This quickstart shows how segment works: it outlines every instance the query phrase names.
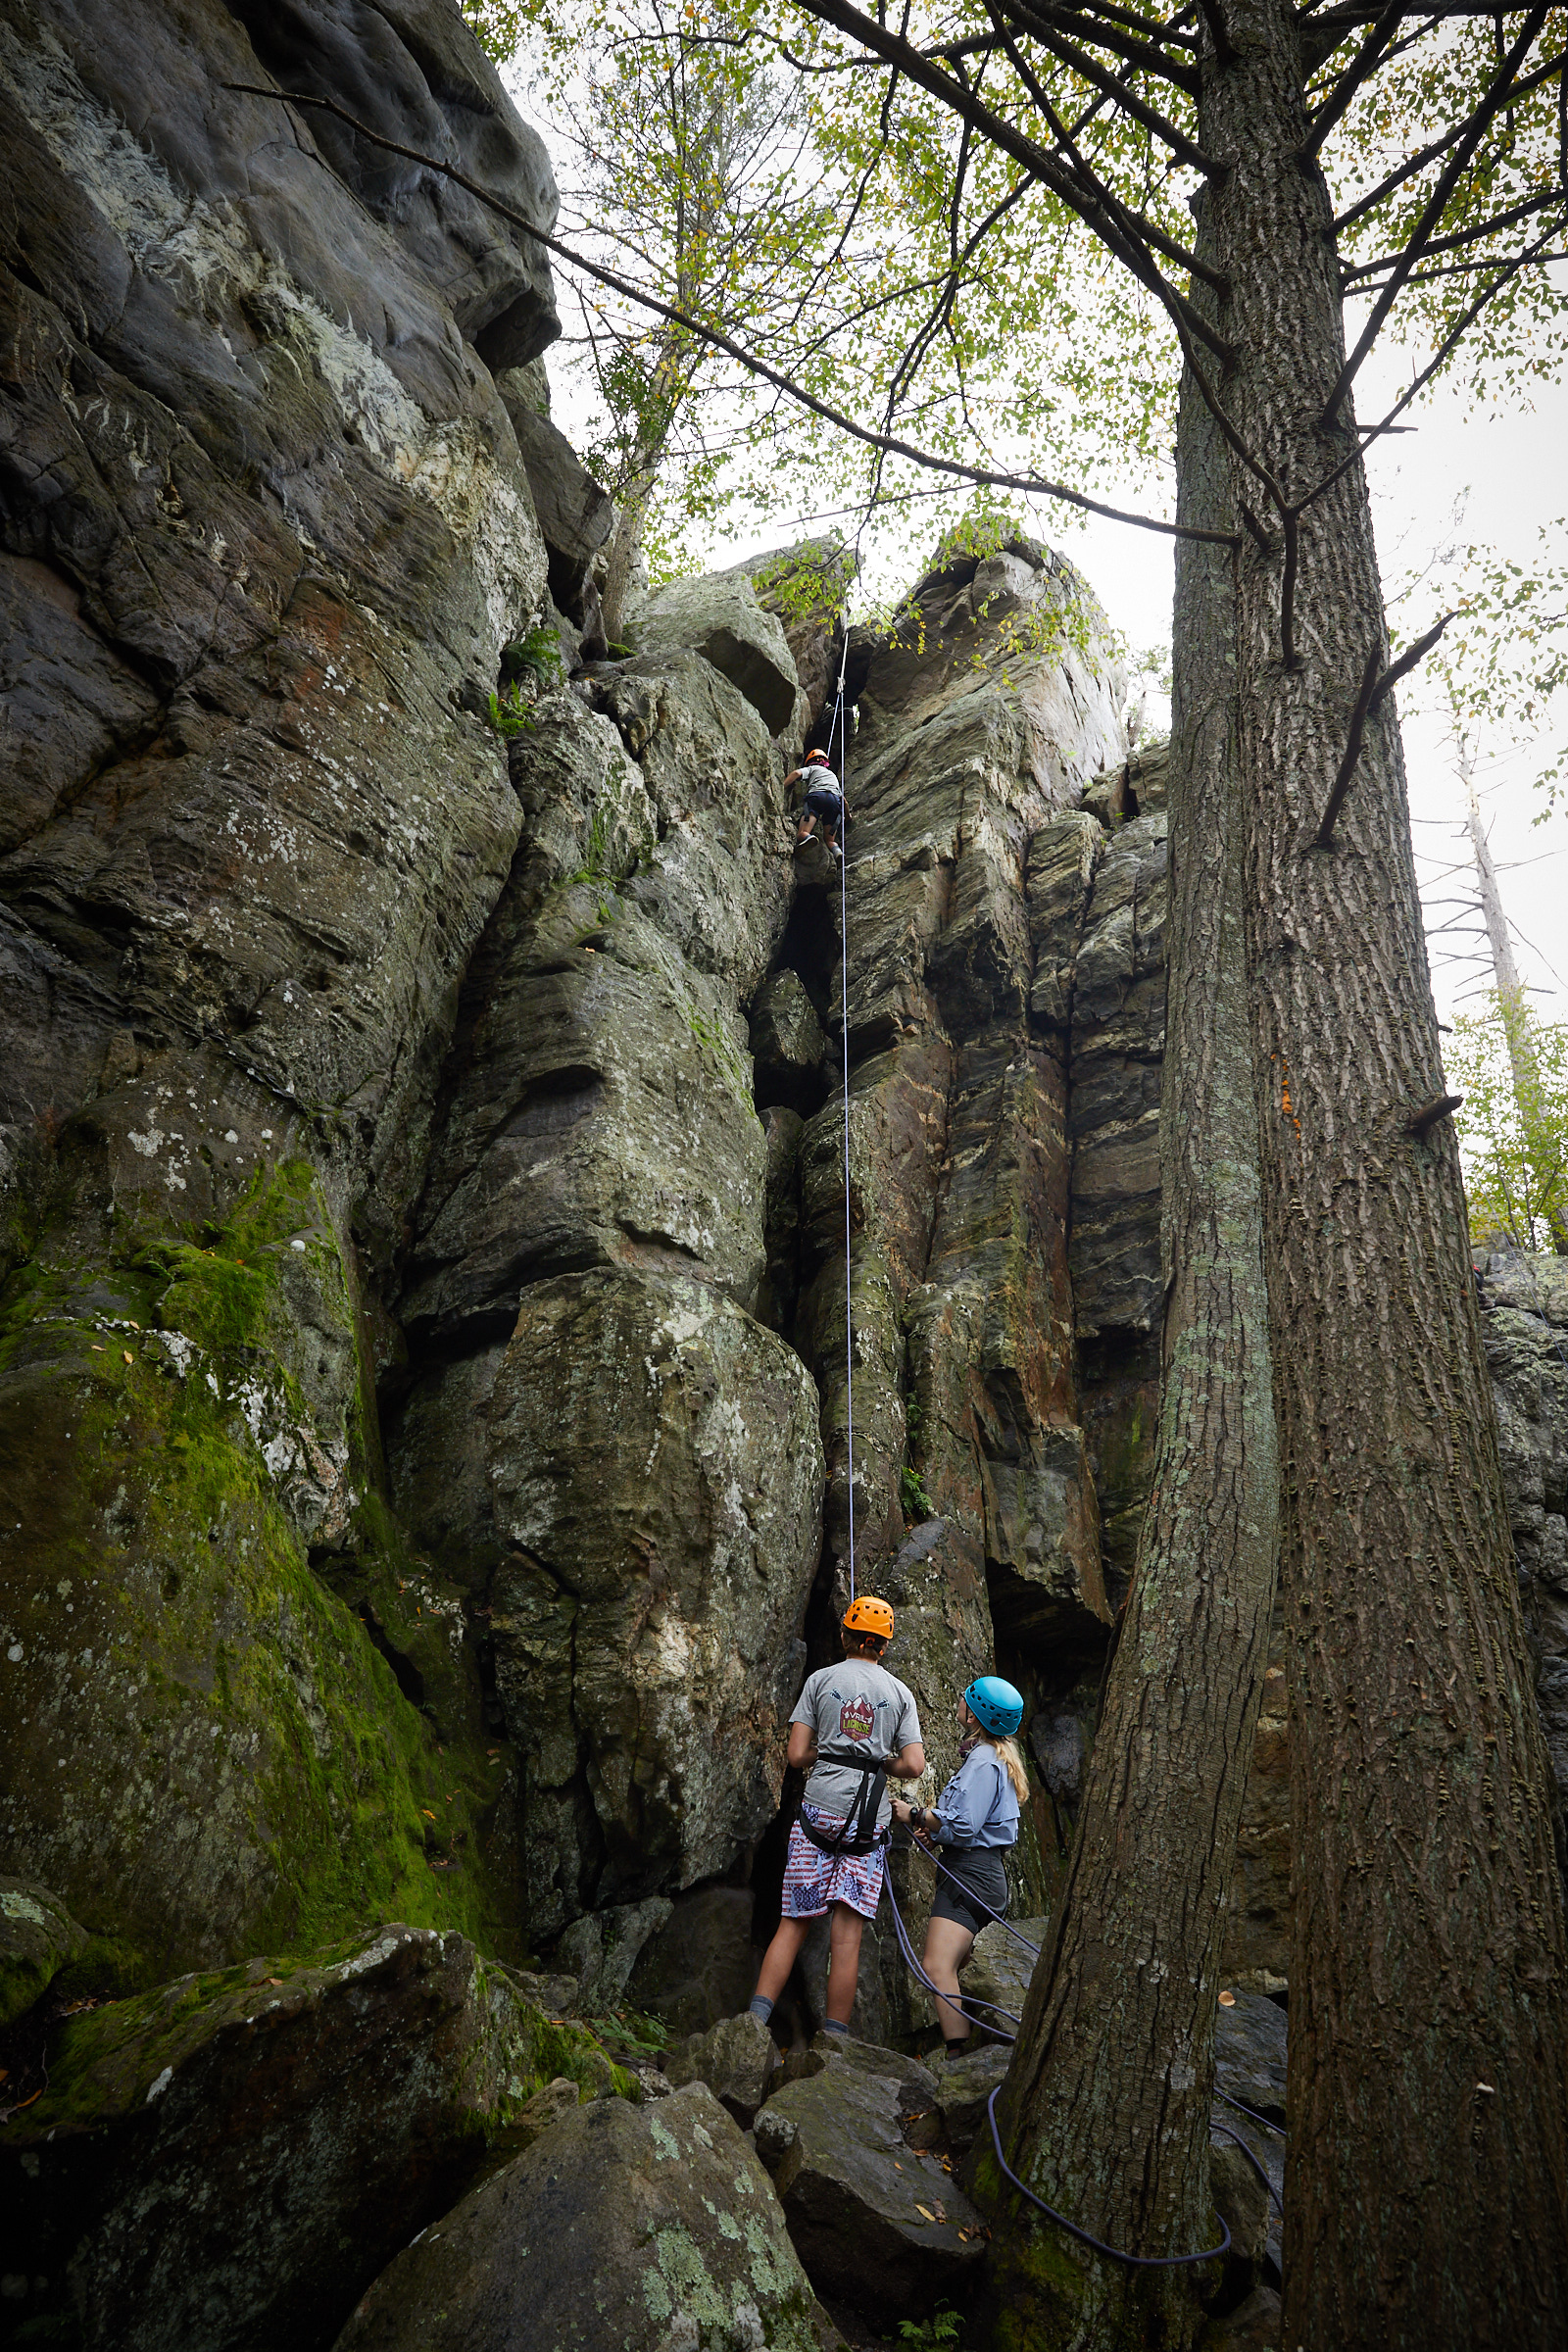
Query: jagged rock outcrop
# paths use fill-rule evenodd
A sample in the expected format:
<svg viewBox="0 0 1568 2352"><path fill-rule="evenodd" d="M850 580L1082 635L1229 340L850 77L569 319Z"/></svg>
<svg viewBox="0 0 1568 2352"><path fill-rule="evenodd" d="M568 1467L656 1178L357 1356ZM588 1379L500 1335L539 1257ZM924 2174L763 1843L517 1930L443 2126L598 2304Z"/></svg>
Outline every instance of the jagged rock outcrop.
<svg viewBox="0 0 1568 2352"><path fill-rule="evenodd" d="M85 0L0 10L0 93L10 165L0 249L7 320L0 534L7 758L0 822L5 1292L0 1303L0 1461L15 1501L0 1548L7 1850L97 1931L131 1938L157 1967L214 1963L389 1913L461 1920L506 1949L517 1935L484 1856L508 1810L509 1771L490 1760L457 1593L402 1548L377 1496L379 1443L367 1374L390 1334L378 1294L417 1183L459 980L508 874L520 817L500 740L480 716L502 647L541 610L548 561L513 428L489 370L529 361L558 330L543 250L439 175L391 158L327 116L228 85L331 94L371 126L465 170L544 229L555 216L549 161L453 10L341 0L308 11L150 2L134 21Z"/></svg>

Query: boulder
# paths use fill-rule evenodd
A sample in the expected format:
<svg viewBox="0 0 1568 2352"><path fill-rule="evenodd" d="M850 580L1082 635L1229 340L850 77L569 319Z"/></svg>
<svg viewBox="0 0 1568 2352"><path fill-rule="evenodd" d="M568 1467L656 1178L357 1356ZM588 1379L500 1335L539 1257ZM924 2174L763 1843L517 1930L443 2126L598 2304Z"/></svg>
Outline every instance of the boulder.
<svg viewBox="0 0 1568 2352"><path fill-rule="evenodd" d="M567 2352L613 2346L616 2352L819 2352L818 2312L765 2175L735 2125L699 2082L647 2109L615 2102L583 2108L559 2123L531 2151L494 2176L397 2256L364 2297L337 2340L337 2352Z"/></svg>
<svg viewBox="0 0 1568 2352"><path fill-rule="evenodd" d="M793 1351L725 1298L694 1281L631 1271L564 1277L527 1290L490 1406L488 1445L498 1533L511 1549L494 1582L492 1627L498 1694L526 1768L522 1855L533 1934L544 1937L585 1910L686 1886L721 1872L775 1813L783 1777L784 1718L798 1687L795 1640L817 1561L821 1461L812 1386Z"/></svg>
<svg viewBox="0 0 1568 2352"><path fill-rule="evenodd" d="M632 2006L659 2017L675 2036L699 2034L746 2007L757 1978L751 1937L755 1900L751 1888L719 1886L697 1888L674 1899L664 1925L645 1943L626 1988Z"/></svg>
<svg viewBox="0 0 1568 2352"><path fill-rule="evenodd" d="M574 2012L586 2016L606 2015L617 2008L625 1997L628 1981L646 1942L666 1921L672 1908L666 1897L650 1897L638 1903L609 1907L574 1920L558 1940L555 1956L556 1967L569 1969L576 1981Z"/></svg>
<svg viewBox="0 0 1568 2352"><path fill-rule="evenodd" d="M676 2088L692 2082L704 2082L744 2130L750 2127L778 2076L780 2060L768 2026L748 2012L741 2012L665 2052L662 2070Z"/></svg>
<svg viewBox="0 0 1568 2352"><path fill-rule="evenodd" d="M1281 2352L1284 2344L1281 2296L1270 2287L1260 2286L1253 2289L1230 2314L1209 2322L1198 2340L1198 2352Z"/></svg>
<svg viewBox="0 0 1568 2352"><path fill-rule="evenodd" d="M701 655L746 698L760 717L769 737L781 733L793 717L800 679L783 627L775 616L763 609L749 578L734 572L671 582L632 608L622 625L641 655L684 647Z"/></svg>
<svg viewBox="0 0 1568 2352"><path fill-rule="evenodd" d="M1228 2276L1245 2267L1255 2278L1268 2253L1272 2205L1267 2180L1261 2178L1234 2137L1217 2134L1211 2138L1209 2157L1210 2196L1231 2233L1232 2244L1225 2261Z"/></svg>
<svg viewBox="0 0 1568 2352"><path fill-rule="evenodd" d="M987 1925L976 1937L968 1960L959 1972L960 1988L975 2002L995 2003L1005 2016L989 2009L975 2009L977 2019L1005 2033L1013 2030L1011 2021L1021 2015L1037 1959L1026 1946L1043 1947L1050 1929L1048 1917L1018 1919Z"/></svg>
<svg viewBox="0 0 1568 2352"><path fill-rule="evenodd" d="M815 1109L822 1094L822 1063L827 1041L799 974L786 967L765 980L752 1005L749 1043L756 1066L756 1084L760 1108L779 1102L799 1110Z"/></svg>
<svg viewBox="0 0 1568 2352"><path fill-rule="evenodd" d="M908 2144L903 2126L908 2087L889 2073L868 2071L835 2050L816 2074L785 2083L762 2110L758 2129L774 2164L774 2187L784 2209L792 2240L817 2293L883 2320L922 2317L941 2297L957 2294L984 2252L981 2217L934 2158ZM783 2126L794 2126L794 2138L787 2140Z"/></svg>
<svg viewBox="0 0 1568 2352"><path fill-rule="evenodd" d="M0 2158L0 2270L33 2283L15 2319L59 2327L69 2311L84 2352L269 2352L283 2342L304 2351L327 2345L363 2289L401 2244L464 2191L489 2139L540 2127L539 2092L553 2115L571 2095L629 2087L586 2034L551 2024L461 1936L388 1926L319 1957L264 1960L71 2016L56 2032L48 2090L8 2126Z"/></svg>
<svg viewBox="0 0 1568 2352"><path fill-rule="evenodd" d="M935 2097L945 2134L955 2154L965 2152L978 2139L988 2138L987 2105L991 2094L1004 2080L1012 2055L1011 2044L982 2042L960 2054L945 2054L935 2077Z"/></svg>
<svg viewBox="0 0 1568 2352"><path fill-rule="evenodd" d="M61 1969L80 1952L88 1938L49 1889L20 1879L0 1877L0 2028L4 2028L34 2004Z"/></svg>

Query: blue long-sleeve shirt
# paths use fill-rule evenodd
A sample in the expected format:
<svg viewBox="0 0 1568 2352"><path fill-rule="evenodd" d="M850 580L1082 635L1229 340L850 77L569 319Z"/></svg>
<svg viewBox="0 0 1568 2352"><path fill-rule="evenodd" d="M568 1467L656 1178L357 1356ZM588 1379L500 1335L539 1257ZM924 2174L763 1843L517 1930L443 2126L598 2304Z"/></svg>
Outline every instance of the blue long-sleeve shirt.
<svg viewBox="0 0 1568 2352"><path fill-rule="evenodd" d="M935 1806L926 1810L922 1827L938 1843L973 1849L1009 1847L1017 1841L1020 1805L1000 1755L988 1742L981 1741L970 1751L947 1785Z"/></svg>

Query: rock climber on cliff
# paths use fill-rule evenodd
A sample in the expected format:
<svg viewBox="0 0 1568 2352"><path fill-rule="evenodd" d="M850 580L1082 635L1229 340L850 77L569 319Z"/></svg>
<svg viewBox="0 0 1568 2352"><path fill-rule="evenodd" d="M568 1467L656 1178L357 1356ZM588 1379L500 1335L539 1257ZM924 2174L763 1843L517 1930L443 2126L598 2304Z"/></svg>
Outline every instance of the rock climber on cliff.
<svg viewBox="0 0 1568 2352"><path fill-rule="evenodd" d="M768 2022L813 1921L830 1912L830 1959L824 2031L846 2035L856 1993L862 1921L874 1917L880 1900L891 1808L885 1779L916 1780L925 1767L915 1701L908 1688L878 1663L895 1628L894 1612L884 1600L864 1594L852 1603L842 1622L844 1661L808 1676L791 1717L787 1762L810 1771L800 1815L791 1831L783 1888L783 1917L763 1960L750 2013Z"/></svg>
<svg viewBox="0 0 1568 2352"><path fill-rule="evenodd" d="M957 1974L968 1958L978 1932L1007 1910L1008 1891L1002 1854L1017 1840L1021 1799L1027 1795L1027 1775L1013 1738L1023 1718L1023 1697L1010 1683L991 1674L970 1682L959 1702L960 1764L934 1806L922 1809L893 1798L891 1812L934 1850L941 1866L921 1965L938 1993L938 2021L949 2056L964 2049L972 2027L961 2006Z"/></svg>
<svg viewBox="0 0 1568 2352"><path fill-rule="evenodd" d="M807 753L803 764L786 779L786 790L799 782L805 786L804 804L797 829L797 847L805 844L820 822L824 842L835 858L842 861L840 838L848 813L838 778L831 767L827 752L817 747Z"/></svg>

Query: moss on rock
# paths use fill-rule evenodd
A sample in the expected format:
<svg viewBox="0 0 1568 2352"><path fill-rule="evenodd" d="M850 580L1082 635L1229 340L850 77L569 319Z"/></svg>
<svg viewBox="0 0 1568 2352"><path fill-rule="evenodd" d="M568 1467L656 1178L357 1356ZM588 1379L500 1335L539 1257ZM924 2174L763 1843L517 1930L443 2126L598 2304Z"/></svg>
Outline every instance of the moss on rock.
<svg viewBox="0 0 1568 2352"><path fill-rule="evenodd" d="M19 1268L0 1295L0 1478L13 1501L0 1528L0 1651L7 1789L0 1814L13 1866L54 1887L89 1931L125 1939L159 1969L225 1962L248 1947L318 1942L384 1916L465 1928L498 1950L514 1948L509 1867L491 1877L483 1863L498 1776L470 1715L440 1740L355 1610L313 1573L305 1543L331 1533L362 1559L386 1559L388 1529L364 1483L367 1443L346 1274L313 1170L297 1162L258 1175L225 1222L155 1241L127 1235L128 1257L96 1264L62 1250Z"/></svg>

